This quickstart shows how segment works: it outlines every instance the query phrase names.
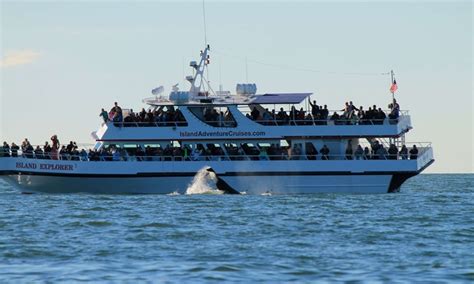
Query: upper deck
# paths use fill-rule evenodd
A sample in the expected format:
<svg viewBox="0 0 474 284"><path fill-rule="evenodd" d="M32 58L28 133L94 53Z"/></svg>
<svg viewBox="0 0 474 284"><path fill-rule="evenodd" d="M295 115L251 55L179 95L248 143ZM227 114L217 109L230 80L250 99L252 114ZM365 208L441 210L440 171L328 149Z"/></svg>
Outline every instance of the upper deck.
<svg viewBox="0 0 474 284"><path fill-rule="evenodd" d="M304 137L308 138L315 137L329 138L360 137L399 137L412 128L410 116L407 111L402 111L398 119L392 120L387 118L382 120L377 119L361 121L342 119L334 120L328 119L306 119L302 121L292 117L285 123L281 123L277 120L252 120L245 111L241 111L237 105L230 105L223 107L212 105L204 106L182 106L178 108L184 120L178 121L155 121L143 123L139 122L122 122L116 123L110 122L102 126L95 134L96 141L143 141L166 140L210 140L233 139L259 139L257 140L296 138ZM200 111L212 108L229 114L233 120L226 120L220 116L215 120L206 120Z"/></svg>

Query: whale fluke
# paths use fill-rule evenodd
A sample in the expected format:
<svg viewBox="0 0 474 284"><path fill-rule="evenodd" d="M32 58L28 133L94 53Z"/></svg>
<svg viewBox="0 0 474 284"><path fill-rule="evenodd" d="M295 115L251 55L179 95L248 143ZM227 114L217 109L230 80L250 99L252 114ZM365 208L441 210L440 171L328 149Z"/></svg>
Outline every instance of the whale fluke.
<svg viewBox="0 0 474 284"><path fill-rule="evenodd" d="M229 184L219 177L215 171L210 167L206 169L209 173L210 172L214 173L217 179L216 185L217 189L218 189L222 191L226 194L239 194L241 193L234 189L233 189Z"/></svg>

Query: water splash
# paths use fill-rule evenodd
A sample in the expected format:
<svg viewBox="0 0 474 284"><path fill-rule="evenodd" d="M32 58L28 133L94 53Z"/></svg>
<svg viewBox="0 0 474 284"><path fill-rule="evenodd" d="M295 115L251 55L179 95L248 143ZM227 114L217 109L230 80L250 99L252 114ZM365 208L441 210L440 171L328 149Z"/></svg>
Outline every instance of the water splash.
<svg viewBox="0 0 474 284"><path fill-rule="evenodd" d="M216 174L213 172L207 171L208 167L204 167L197 172L193 179L192 183L188 187L185 194L189 195L196 194L223 194L223 191L217 189L217 184L216 186L218 180Z"/></svg>

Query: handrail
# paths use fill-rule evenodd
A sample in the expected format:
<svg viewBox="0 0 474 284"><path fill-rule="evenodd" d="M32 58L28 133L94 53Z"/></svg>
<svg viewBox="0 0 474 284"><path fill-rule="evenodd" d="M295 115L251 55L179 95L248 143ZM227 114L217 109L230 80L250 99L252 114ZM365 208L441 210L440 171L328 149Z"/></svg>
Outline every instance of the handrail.
<svg viewBox="0 0 474 284"><path fill-rule="evenodd" d="M326 119L309 119L299 120L290 118L283 120L276 118L272 118L268 120L261 119L257 120L251 120L260 124L268 126L309 126L321 126L325 125L334 126L362 125L394 125L398 123L399 119L391 119L387 118L383 119L360 119L356 118L352 119L334 119L334 120L330 118Z"/></svg>
<svg viewBox="0 0 474 284"><path fill-rule="evenodd" d="M310 153L296 155L287 153L286 151L278 155L270 155L262 153L255 155L241 154L243 155L202 155L196 156L190 155L186 156L160 155L151 155L137 156L128 154L124 155L116 156L108 154L106 155L100 154L96 158L97 160L92 159L89 155L82 155L60 154L56 155L60 159L53 159L53 155L49 154L43 154L39 156L34 153L25 153L19 149L16 157L10 152L8 157L3 156L4 153L0 151L0 159L5 158L21 158L37 160L54 160L79 161L83 162L87 161L112 161L116 162L121 161L203 161L227 161L250 160L268 160L273 161L296 160L382 160L406 160L411 159L409 154L405 157L399 154L395 156L388 154L381 156L378 154L367 156L363 154L359 155L333 154L323 155L319 152L316 156ZM418 152L417 158L433 148L429 147L418 147Z"/></svg>
<svg viewBox="0 0 474 284"><path fill-rule="evenodd" d="M282 120L277 117L273 117L269 119L252 120L258 123L269 126L298 125L332 125L382 125L391 124L389 125L397 124L400 118L404 116L408 116L409 110L403 110L399 111L399 118L393 119L388 118L389 110L382 110L388 116L384 119L378 119L374 118L368 119L360 119L355 115L351 118L346 118L342 115L336 119L331 118L333 113L343 114L345 111L337 110L328 110L329 114L327 119L314 119L314 118L310 111L304 111L312 118L300 120L291 116L291 111L284 110L287 115L287 119ZM188 122L185 120L169 121L133 121L131 122L107 120L107 125L113 125L117 127L183 127L188 126ZM237 125L236 121L227 121L223 120L211 121L203 120L203 122L215 127L236 127ZM250 111L238 110L244 115L252 113ZM276 116L279 112L275 112ZM216 124L215 126L211 124Z"/></svg>
<svg viewBox="0 0 474 284"><path fill-rule="evenodd" d="M331 109L330 111L328 108L328 116L331 116L335 112L338 114L342 114L346 111L342 110L338 109L338 110ZM408 116L409 114L409 110L399 110L399 115L402 116ZM240 112L244 114L249 114L252 112L249 110L241 110L239 109ZM386 110L381 110L387 115L391 113L391 110L389 109L384 109ZM303 110L308 114L312 114L311 109L307 110ZM291 110L283 110L289 115L291 112ZM275 109L275 114L279 114L278 113L280 110ZM270 114L272 111L273 110L269 110ZM355 114L358 111L354 111ZM366 110L363 111L367 111L367 108ZM299 111L298 108L297 111Z"/></svg>
<svg viewBox="0 0 474 284"><path fill-rule="evenodd" d="M147 122L134 122L116 121L112 121L108 120L106 124L109 125L113 125L119 127L131 127L129 126L136 127L179 127L188 126L188 122L186 121L169 121L163 122L159 121Z"/></svg>
<svg viewBox="0 0 474 284"><path fill-rule="evenodd" d="M339 119L333 120L329 118L327 119L308 119L300 120L292 119L282 120L275 118L268 120L261 119L257 120L251 120L253 121L266 126L324 126L322 125L332 126L377 125L396 125L400 119L391 119L387 118L383 119ZM109 121L106 125L113 125L117 127L184 127L188 126L188 122L180 122L176 121L170 122L115 122ZM218 121L209 121L205 120L202 122L214 127L230 127L234 128L238 126L236 122Z"/></svg>

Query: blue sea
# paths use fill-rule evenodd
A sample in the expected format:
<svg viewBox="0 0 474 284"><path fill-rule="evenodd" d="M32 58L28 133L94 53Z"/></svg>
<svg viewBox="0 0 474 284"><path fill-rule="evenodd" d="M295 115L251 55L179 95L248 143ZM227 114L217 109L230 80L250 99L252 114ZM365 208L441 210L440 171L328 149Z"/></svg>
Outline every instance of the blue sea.
<svg viewBox="0 0 474 284"><path fill-rule="evenodd" d="M411 178L403 187L400 193L376 195L352 195L330 194L286 196L184 195L169 196L151 195L88 195L84 194L54 195L39 194L23 195L0 180L0 282L16 283L47 282L165 282L183 283L222 282L464 282L474 283L474 175L426 175Z"/></svg>

